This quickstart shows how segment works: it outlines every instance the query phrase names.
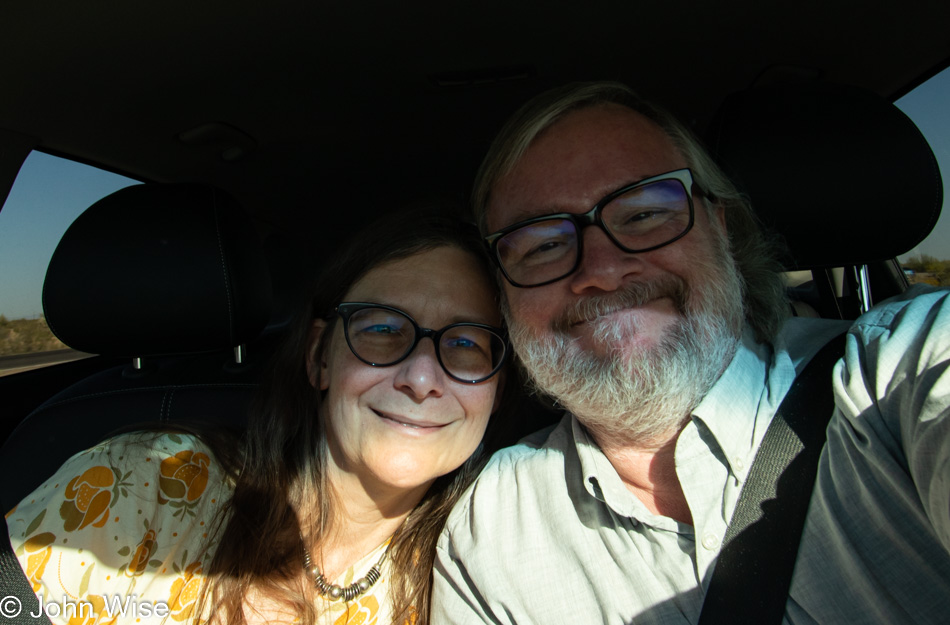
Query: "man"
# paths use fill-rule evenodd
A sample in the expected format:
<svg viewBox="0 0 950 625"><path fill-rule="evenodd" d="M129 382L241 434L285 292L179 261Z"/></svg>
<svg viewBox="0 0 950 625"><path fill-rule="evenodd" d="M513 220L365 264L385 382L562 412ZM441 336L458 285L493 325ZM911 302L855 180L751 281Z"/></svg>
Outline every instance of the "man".
<svg viewBox="0 0 950 625"><path fill-rule="evenodd" d="M782 282L745 202L683 126L620 84L573 85L538 97L512 118L490 150L475 186L475 211L504 278L504 308L515 348L534 384L568 410L560 424L496 455L453 512L440 541L433 606L433 623L696 623L741 488L770 421L797 374L823 345L850 325L846 322L786 319ZM880 306L850 327L845 356L833 374L836 405L807 518L785 615L788 622L945 622L950 608L950 341L950 304L944 291L933 291Z"/></svg>

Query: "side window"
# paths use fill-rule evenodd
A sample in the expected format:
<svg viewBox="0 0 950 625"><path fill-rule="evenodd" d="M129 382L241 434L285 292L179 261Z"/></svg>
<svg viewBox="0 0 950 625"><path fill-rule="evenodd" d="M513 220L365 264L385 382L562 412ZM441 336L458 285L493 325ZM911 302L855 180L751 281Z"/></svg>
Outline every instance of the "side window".
<svg viewBox="0 0 950 625"><path fill-rule="evenodd" d="M950 286L950 208L947 203L950 192L950 116L946 115L950 107L950 69L946 69L894 103L912 119L927 139L936 156L942 174L944 187L944 205L938 223L927 239L908 253L898 258L910 283L923 282L938 286Z"/></svg>
<svg viewBox="0 0 950 625"><path fill-rule="evenodd" d="M95 201L137 181L86 165L34 151L24 162L7 199L0 210L0 376L87 356L70 349L53 336L43 317L41 294L47 265L61 237L73 220Z"/></svg>

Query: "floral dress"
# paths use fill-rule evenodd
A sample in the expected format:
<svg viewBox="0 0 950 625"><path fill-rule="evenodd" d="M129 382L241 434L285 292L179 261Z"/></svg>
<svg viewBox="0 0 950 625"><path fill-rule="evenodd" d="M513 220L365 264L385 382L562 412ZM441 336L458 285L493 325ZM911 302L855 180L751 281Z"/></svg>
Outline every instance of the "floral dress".
<svg viewBox="0 0 950 625"><path fill-rule="evenodd" d="M6 515L12 546L50 621L72 625L197 622L195 608L207 569L218 545L208 536L220 507L230 499L233 487L207 447L195 437L182 434L137 433L118 436L72 457L49 479ZM382 577L368 592L351 602L322 600L320 625L383 625L392 622L387 569L384 562ZM344 586L363 576L382 555L384 544L347 569L334 583Z"/></svg>

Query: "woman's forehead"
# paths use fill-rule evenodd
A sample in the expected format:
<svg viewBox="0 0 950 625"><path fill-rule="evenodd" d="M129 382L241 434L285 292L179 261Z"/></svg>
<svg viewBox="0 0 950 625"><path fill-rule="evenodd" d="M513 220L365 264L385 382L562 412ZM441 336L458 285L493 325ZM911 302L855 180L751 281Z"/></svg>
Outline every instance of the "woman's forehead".
<svg viewBox="0 0 950 625"><path fill-rule="evenodd" d="M500 318L496 302L495 289L491 277L486 274L483 264L469 252L453 246L444 246L420 252L407 257L385 262L370 270L350 288L345 297L345 301L365 301L395 306L412 315L419 324L438 323L444 324L459 321L472 321L498 325Z"/></svg>

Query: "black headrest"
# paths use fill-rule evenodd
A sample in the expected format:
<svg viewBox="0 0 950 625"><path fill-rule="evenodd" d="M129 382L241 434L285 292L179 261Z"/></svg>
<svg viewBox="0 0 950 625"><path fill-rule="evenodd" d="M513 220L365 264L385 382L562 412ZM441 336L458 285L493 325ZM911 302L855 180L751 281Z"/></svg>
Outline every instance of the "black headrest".
<svg viewBox="0 0 950 625"><path fill-rule="evenodd" d="M51 259L43 289L43 302L46 320L55 335L71 347L86 352L125 357L204 352L237 346L254 338L268 320L271 304L271 284L259 239L236 201L220 190L193 184L170 185L146 184L124 188L93 204L68 228Z"/></svg>
<svg viewBox="0 0 950 625"><path fill-rule="evenodd" d="M939 169L930 147L915 125L895 106L871 92L841 85L815 84L798 86L773 86L757 88L729 96L712 125L708 138L713 155L738 187L749 196L762 221L785 237L791 256L783 260L788 268L815 268L854 265L893 258L908 251L924 239L934 226L941 210L943 189Z"/></svg>

